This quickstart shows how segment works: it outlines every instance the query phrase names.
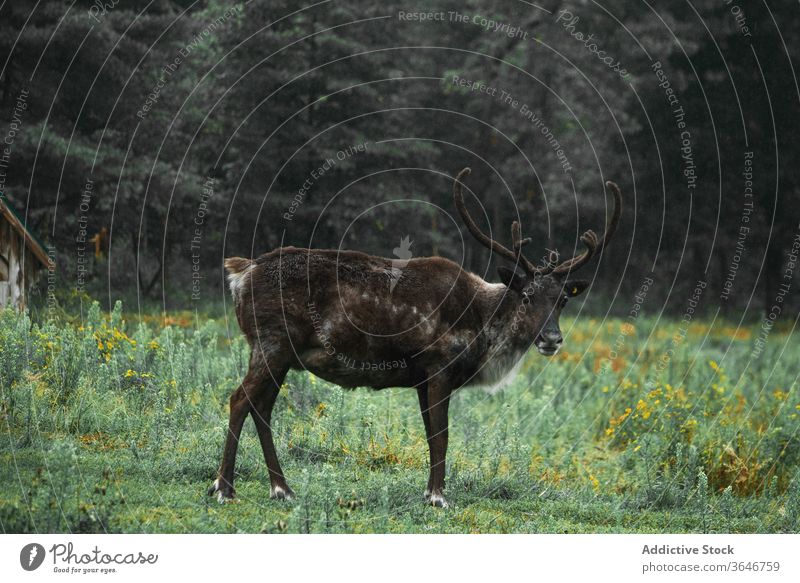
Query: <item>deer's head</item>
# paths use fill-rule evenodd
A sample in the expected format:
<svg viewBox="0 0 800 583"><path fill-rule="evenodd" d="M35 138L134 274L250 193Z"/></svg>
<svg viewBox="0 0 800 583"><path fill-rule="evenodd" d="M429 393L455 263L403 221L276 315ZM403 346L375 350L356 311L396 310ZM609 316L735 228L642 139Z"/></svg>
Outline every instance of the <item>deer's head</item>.
<svg viewBox="0 0 800 583"><path fill-rule="evenodd" d="M481 231L466 209L462 188L462 181L471 171L465 167L457 176L454 183L454 198L456 206L468 229L477 240L496 254L513 262L514 268L502 266L498 267L498 274L508 290L514 308L510 330L523 341L533 342L542 355L551 356L558 352L563 341L559 325L560 314L569 299L582 293L589 285L590 281L573 279L570 275L601 251L614 234L620 219L622 202L620 188L611 181L606 182L614 197L614 209L603 236L600 238L590 229L579 238L586 248L581 254L560 262L557 253L552 251L541 265L536 265L522 254L522 248L531 242L531 238L522 238L519 222L515 221L511 225L512 245L510 250Z"/></svg>

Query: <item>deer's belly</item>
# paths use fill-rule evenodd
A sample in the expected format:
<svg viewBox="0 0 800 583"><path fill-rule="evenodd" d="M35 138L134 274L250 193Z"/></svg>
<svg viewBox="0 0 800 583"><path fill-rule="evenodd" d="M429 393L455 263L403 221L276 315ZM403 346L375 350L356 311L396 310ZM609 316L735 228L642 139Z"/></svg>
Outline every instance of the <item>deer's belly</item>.
<svg viewBox="0 0 800 583"><path fill-rule="evenodd" d="M323 379L346 388L363 387L382 388L414 385L409 363L404 357L390 358L362 358L345 354L331 349L320 348L306 351L299 355L299 361L302 368Z"/></svg>

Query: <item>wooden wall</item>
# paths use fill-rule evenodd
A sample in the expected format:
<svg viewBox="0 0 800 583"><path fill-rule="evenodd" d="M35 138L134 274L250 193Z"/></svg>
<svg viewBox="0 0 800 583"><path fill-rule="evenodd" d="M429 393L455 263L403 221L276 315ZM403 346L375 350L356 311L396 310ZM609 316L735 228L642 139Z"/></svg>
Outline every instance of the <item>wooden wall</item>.
<svg viewBox="0 0 800 583"><path fill-rule="evenodd" d="M3 216L0 216L0 308L12 305L21 310L25 308L28 293L43 267L29 247L25 247L22 237Z"/></svg>

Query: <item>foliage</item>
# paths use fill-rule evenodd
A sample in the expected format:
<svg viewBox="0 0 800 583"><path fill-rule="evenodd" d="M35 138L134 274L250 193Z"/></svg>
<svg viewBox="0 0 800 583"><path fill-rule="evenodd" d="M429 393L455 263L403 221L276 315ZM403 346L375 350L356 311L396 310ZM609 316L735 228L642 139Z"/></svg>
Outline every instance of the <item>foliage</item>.
<svg viewBox="0 0 800 583"><path fill-rule="evenodd" d="M137 301L161 297L171 310L195 306L189 281L200 260L203 301L215 300L224 285L219 259L226 254L258 255L280 244L347 247L388 256L401 237L410 236L415 256L444 254L484 274L489 254L464 241L452 218L451 177L465 165L474 168L468 185L483 204L493 232L504 233L516 215L539 246L572 252L583 229L600 227L606 208L601 186L606 178L618 180L626 194L626 208L614 253L604 254L596 285L597 291L636 290L636 277L623 277L627 266L652 264L664 283L657 291L670 311L680 311L680 298L700 276L719 292L735 269L726 308L752 306L753 292L767 311L773 304L799 221L792 201L800 182L794 130L799 101L792 62L800 53L794 36L799 14L793 3L741 7L716 0L650 6L614 0L604 3L440 0L428 10L467 16L466 20L405 21L399 14L417 9L404 2L320 2L306 5L280 0L112 3L93 19L100 3L44 0L35 4L6 2L0 8L0 121L9 128L17 98L28 94L2 188L38 232L57 247L59 286L74 289L79 257L75 238L85 226L88 237L106 227L113 233L112 253L88 260L88 292ZM547 138L521 113L523 105L547 125L574 168L567 174ZM617 73L574 34L590 35L596 49L621 60L627 74ZM671 105L652 66L659 62L679 102ZM474 17L519 28L519 37L485 28ZM495 96L453 83L456 77L494 88ZM366 143L365 151L337 160L336 153ZM570 32L559 15L563 9L578 19ZM329 158L337 163L318 178L309 178ZM302 189L292 220L284 216ZM675 123L679 104L686 137ZM504 93L518 101L516 108L498 96Z"/></svg>

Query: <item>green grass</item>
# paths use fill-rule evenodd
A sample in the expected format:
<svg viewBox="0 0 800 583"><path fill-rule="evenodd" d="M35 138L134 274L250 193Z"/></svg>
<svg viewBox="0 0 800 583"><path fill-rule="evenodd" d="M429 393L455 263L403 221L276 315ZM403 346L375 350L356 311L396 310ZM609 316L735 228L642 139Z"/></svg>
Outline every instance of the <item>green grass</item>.
<svg viewBox="0 0 800 583"><path fill-rule="evenodd" d="M800 419L800 394L796 382L796 350L787 331L773 329L760 356L752 353L759 329L737 329L721 322L694 323L682 334L679 322L639 318L634 327L620 320L562 320L567 351L550 360L531 354L517 379L494 397L476 388L459 392L452 405L446 493L453 507L444 510L427 507L421 500L427 477L427 451L415 393L407 389L346 391L304 373L290 373L273 416L279 456L297 498L290 502L270 501L267 472L252 422L247 421L237 460L237 503L222 505L204 494L216 473L227 423L227 398L241 378L247 359L246 345L233 325L230 339L224 322L197 322L185 315L173 315L167 327L152 321L124 322L120 308L104 316L95 305L84 323L62 321L38 324L10 311L0 312L0 391L0 526L6 532L798 532L800 516Z"/></svg>

